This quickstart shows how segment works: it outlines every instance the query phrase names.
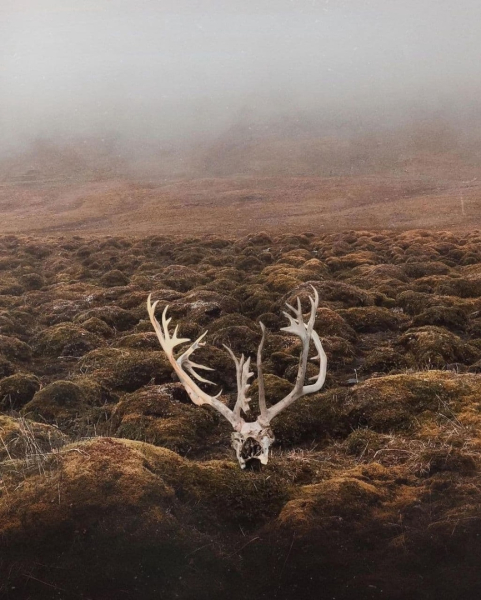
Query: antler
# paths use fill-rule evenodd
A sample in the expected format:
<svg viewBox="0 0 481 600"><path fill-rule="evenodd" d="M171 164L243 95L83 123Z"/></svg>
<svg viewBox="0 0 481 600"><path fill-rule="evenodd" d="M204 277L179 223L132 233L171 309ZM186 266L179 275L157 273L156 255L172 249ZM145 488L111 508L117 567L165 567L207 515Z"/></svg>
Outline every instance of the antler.
<svg viewBox="0 0 481 600"><path fill-rule="evenodd" d="M207 332L201 335L179 358L175 358L173 351L176 346L190 341L190 338L177 338L178 326L175 327L174 333L171 337L168 328L171 321L167 316L168 305L165 307L162 316L162 327L155 316L155 311L158 301L152 303L150 294L147 301L147 308L150 319L161 345L169 361L192 401L197 405L209 404L225 417L236 430L242 426L243 420L219 400L220 393L214 397L201 390L188 373L200 382L213 383L197 374L195 369L212 370L211 368L192 362L189 357L195 350L204 345L203 339Z"/></svg>
<svg viewBox="0 0 481 600"><path fill-rule="evenodd" d="M265 395L264 378L262 368L262 353L266 336L266 330L264 324L260 321L260 325L262 333L261 341L258 347L257 358L257 365L258 375L257 379L258 383L258 394L260 414L258 418L259 423L264 427L269 427L270 421L267 410Z"/></svg>
<svg viewBox="0 0 481 600"><path fill-rule="evenodd" d="M302 342L302 348L296 381L293 389L288 395L273 406L266 410L268 423L283 410L299 398L307 394L319 391L322 387L325 381L327 369L327 358L318 335L314 328L316 313L319 302L319 298L317 290L311 285L315 297L309 296L311 307L309 319L307 323L304 322L300 300L298 297L296 309L287 303L288 308L294 313L294 317L286 312L282 312L290 320L290 325L280 330L299 336ZM319 354L312 360L319 360L319 372L317 376L312 378L316 380L314 384L304 385L308 360L310 341L312 340Z"/></svg>
<svg viewBox="0 0 481 600"><path fill-rule="evenodd" d="M248 381L254 373L250 371L250 357L246 360L243 353L239 361L231 350L227 345L223 344L235 363L237 378L237 388L238 392L237 399L233 412L236 418L241 419L241 410L245 413L249 412L250 409L249 404L251 398L247 398L246 394L249 387Z"/></svg>

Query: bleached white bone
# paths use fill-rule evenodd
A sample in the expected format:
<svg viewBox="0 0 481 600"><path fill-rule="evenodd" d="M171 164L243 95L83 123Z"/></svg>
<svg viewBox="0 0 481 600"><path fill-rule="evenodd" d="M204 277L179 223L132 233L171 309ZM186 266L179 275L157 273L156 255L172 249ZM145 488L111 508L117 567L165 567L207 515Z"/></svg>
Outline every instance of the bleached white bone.
<svg viewBox="0 0 481 600"><path fill-rule="evenodd" d="M147 308L149 316L162 348L174 370L193 402L198 405L206 404L211 406L226 418L233 427L232 442L240 467L244 469L248 460L257 459L263 464L267 464L270 447L275 440L271 427L271 421L282 411L302 396L319 391L325 382L327 367L327 358L318 335L314 330L314 326L319 300L317 291L312 285L313 295L309 297L311 307L308 322L304 321L300 299L298 297L296 307L287 304L288 309L294 314L282 313L289 319L289 325L280 330L300 337L302 344L297 377L293 390L273 406L267 408L262 367L262 353L266 337L266 327L261 323L262 338L257 351L257 375L260 414L254 422L246 422L242 416L250 410L247 392L250 386L249 381L253 374L250 370L250 358L245 358L243 354L238 360L231 349L225 346L235 364L237 379L237 398L233 411L220 400L221 392L215 396L209 395L200 388L192 378L207 384L214 384L200 375L195 370L214 370L208 367L189 360L194 351L204 345L205 332L176 359L174 355L174 348L191 340L187 338L178 338L178 325L171 336L169 330L171 318L167 318L168 305L164 308L161 326L155 316L155 311L158 301L152 303L150 294L147 301ZM319 360L319 374L309 379L315 383L305 385L306 371L311 340L318 353L314 360Z"/></svg>

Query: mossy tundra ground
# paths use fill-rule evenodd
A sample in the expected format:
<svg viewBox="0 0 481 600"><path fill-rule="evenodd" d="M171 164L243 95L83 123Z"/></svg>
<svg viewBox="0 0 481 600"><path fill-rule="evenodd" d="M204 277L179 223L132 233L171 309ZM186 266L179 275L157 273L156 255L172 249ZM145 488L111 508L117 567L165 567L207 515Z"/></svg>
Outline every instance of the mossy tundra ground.
<svg viewBox="0 0 481 600"><path fill-rule="evenodd" d="M224 599L469 599L481 596L481 396L481 231L457 234L416 230L402 233L377 231L284 235L257 234L237 239L216 237L169 238L1 236L0 242L0 596L7 598L116 600L122 598L201 600ZM146 313L146 297L151 291L161 310L167 304L183 335L193 338L207 329L206 346L196 353L197 361L214 368L215 393L222 389L225 403L235 398L235 368L222 344L230 345L236 353L255 353L260 337L259 320L271 330L264 351L268 402L275 403L290 390L297 373L297 339L281 331L283 305L299 295L307 312L310 285L318 289L320 300L316 325L329 358L327 382L322 392L299 400L272 423L278 441L266 468L240 471L230 445L230 425L210 409L192 405L161 350Z"/></svg>

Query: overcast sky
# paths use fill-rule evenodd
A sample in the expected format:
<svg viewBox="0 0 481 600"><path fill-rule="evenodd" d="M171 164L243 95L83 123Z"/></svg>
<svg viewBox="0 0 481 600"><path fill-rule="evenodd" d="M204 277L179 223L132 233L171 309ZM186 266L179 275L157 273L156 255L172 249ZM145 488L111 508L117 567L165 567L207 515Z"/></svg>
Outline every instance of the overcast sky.
<svg viewBox="0 0 481 600"><path fill-rule="evenodd" d="M244 110L264 116L281 112L307 109L321 113L343 108L380 114L408 113L416 108L458 106L474 103L481 88L481 2L475 0L125 0L0 0L0 144L52 135L91 135L114 131L128 137L173 138L218 130Z"/></svg>

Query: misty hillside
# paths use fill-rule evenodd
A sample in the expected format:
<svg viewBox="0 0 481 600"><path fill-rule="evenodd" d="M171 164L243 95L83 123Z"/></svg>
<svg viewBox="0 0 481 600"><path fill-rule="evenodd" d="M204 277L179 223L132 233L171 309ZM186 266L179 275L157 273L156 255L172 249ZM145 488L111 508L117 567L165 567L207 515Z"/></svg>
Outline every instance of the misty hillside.
<svg viewBox="0 0 481 600"><path fill-rule="evenodd" d="M231 126L224 133L188 145L145 142L129 143L117 137L76 139L61 142L41 141L0 161L0 230L5 233L42 231L145 234L160 231L173 234L229 232L233 235L263 230L276 231L330 230L369 228L476 228L481 226L481 205L479 199L481 180L481 155L476 123L470 131L455 128L448 119L434 118L391 129L354 131L352 122L338 129L305 116L259 123L249 120Z"/></svg>
<svg viewBox="0 0 481 600"><path fill-rule="evenodd" d="M427 121L415 122L408 126L389 129L372 127L362 123L357 127L351 122L323 127L313 119L287 116L282 120L256 124L240 124L232 127L206 148L202 148L198 160L198 170L212 176L230 176L238 174L257 176L340 176L377 174L399 176L404 174L442 179L461 179L481 164L481 153L479 149L479 139L469 139L451 125L448 120L431 118Z"/></svg>
<svg viewBox="0 0 481 600"><path fill-rule="evenodd" d="M24 149L10 152L0 160L0 184L4 185L39 186L75 185L79 183L120 176L125 170L126 166L113 139L97 138L84 138L66 142L49 140L45 139L36 141Z"/></svg>
<svg viewBox="0 0 481 600"><path fill-rule="evenodd" d="M183 142L172 143L143 140L127 140L113 133L106 137L44 138L0 157L0 176L3 183L42 183L59 182L72 183L125 176L140 179L191 177L230 177L239 175L257 177L294 176L354 176L358 175L413 176L443 180L469 178L481 164L481 122L455 123L451 115L439 116L429 114L401 125L386 126L348 116L330 123L314 113L287 113L281 117L260 120L246 114L217 135L197 136Z"/></svg>

